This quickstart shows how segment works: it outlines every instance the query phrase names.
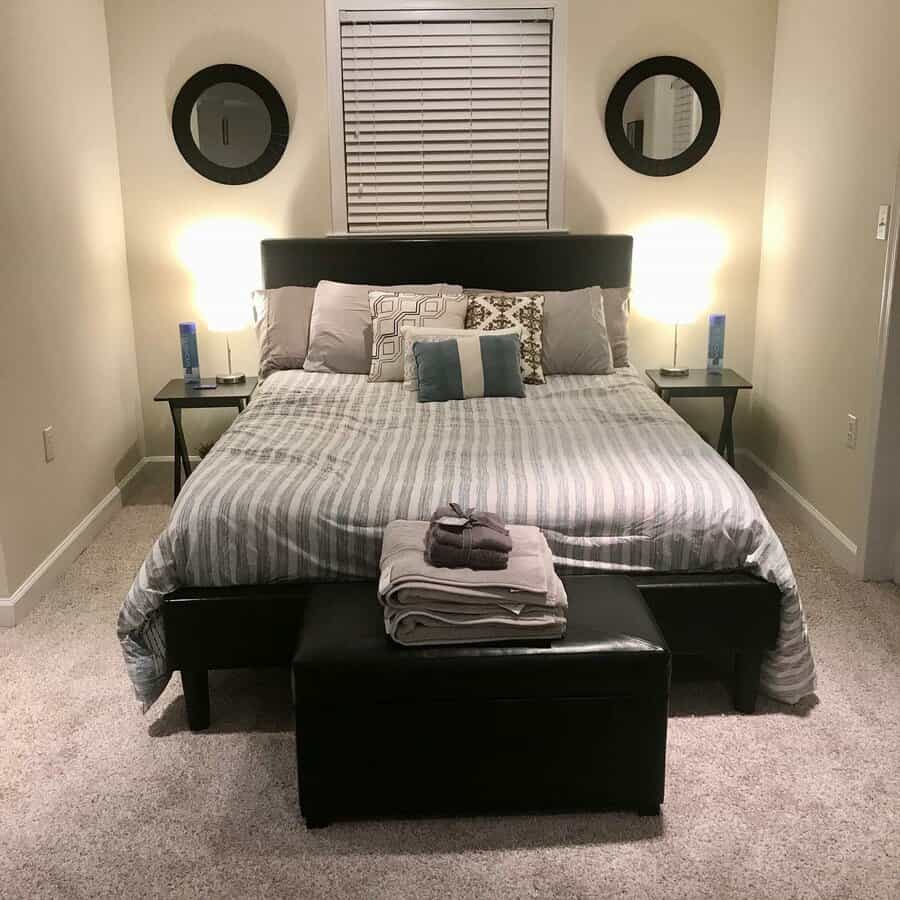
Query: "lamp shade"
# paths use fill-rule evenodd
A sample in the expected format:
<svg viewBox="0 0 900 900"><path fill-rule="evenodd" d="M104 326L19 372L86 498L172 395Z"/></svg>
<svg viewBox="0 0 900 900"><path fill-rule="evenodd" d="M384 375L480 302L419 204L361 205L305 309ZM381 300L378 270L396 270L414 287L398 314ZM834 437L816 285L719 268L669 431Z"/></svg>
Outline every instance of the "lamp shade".
<svg viewBox="0 0 900 900"><path fill-rule="evenodd" d="M236 295L233 288L223 284L219 290L211 289L207 292L197 292L197 300L209 330L215 332L231 332L240 330L250 324L249 291Z"/></svg>
<svg viewBox="0 0 900 900"><path fill-rule="evenodd" d="M711 223L698 219L673 219L650 222L634 230L632 301L636 310L648 317L669 324L692 322L711 305L714 296L715 278L727 255L727 240L722 230Z"/></svg>
<svg viewBox="0 0 900 900"><path fill-rule="evenodd" d="M188 227L179 237L178 256L190 273L195 285L195 302L210 331L228 332L240 330L249 324L251 318L250 301L251 291L261 283L260 242L265 235L265 228L249 220L223 218L203 220Z"/></svg>

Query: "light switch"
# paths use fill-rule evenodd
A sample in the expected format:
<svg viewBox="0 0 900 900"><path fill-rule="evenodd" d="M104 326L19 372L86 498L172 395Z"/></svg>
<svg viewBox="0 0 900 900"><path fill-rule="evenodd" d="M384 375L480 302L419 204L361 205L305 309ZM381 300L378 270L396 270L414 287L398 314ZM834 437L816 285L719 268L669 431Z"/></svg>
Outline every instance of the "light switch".
<svg viewBox="0 0 900 900"><path fill-rule="evenodd" d="M44 446L45 461L49 463L55 458L55 435L53 426L48 426L42 430Z"/></svg>
<svg viewBox="0 0 900 900"><path fill-rule="evenodd" d="M876 238L883 241L887 241L890 213L890 205L880 205L878 212L878 218L876 232Z"/></svg>

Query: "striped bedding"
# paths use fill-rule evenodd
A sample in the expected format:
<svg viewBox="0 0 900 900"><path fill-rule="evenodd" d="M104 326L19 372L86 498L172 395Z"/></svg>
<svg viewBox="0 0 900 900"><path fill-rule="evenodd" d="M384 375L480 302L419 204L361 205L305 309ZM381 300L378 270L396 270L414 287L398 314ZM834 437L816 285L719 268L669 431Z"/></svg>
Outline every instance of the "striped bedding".
<svg viewBox="0 0 900 900"><path fill-rule="evenodd" d="M164 595L183 585L208 586L376 577L383 529L392 518L423 519L446 500L496 511L509 522L536 525L545 532L559 570L694 572L744 570L778 584L783 596L779 644L764 662L761 686L771 697L794 703L815 689L815 670L797 586L782 546L744 480L630 369L605 376L554 376L544 385L528 386L526 399L490 398L421 405L400 383L368 383L365 376L283 372L272 375L186 483L172 511L170 521L143 564L121 608L117 627L128 671L144 710L154 702L168 682L160 611Z"/></svg>

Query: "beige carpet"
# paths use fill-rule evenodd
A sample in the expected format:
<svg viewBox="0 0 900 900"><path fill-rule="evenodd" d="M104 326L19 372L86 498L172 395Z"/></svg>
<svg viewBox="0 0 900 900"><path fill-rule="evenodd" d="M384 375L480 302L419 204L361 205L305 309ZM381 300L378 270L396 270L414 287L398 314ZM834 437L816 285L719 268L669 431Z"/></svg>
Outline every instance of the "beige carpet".
<svg viewBox="0 0 900 900"><path fill-rule="evenodd" d="M660 821L619 814L340 824L308 834L298 815L287 679L276 673L231 672L212 676L214 727L202 736L187 732L178 678L146 718L136 711L115 640L114 620L121 597L167 514L165 506L128 506L22 626L0 632L0 897L13 898L112 896L446 898L450 897L899 898L900 881L900 595L895 588L858 583L831 565L823 551L763 497L792 559L805 597L820 675L819 701L795 710L764 702L760 715L744 718L731 712L724 686L699 680L673 685L666 804ZM385 760L384 777L403 777L397 761Z"/></svg>

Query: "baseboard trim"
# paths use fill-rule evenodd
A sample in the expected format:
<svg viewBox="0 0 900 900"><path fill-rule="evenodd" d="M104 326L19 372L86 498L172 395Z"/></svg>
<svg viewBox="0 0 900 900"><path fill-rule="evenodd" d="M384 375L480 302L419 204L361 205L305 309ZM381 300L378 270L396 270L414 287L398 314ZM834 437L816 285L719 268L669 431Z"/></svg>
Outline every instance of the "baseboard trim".
<svg viewBox="0 0 900 900"><path fill-rule="evenodd" d="M148 456L143 459L143 464L156 463L166 463L173 464L175 459L174 455L162 455L160 456ZM188 457L192 465L201 462L201 457L196 455L192 455Z"/></svg>
<svg viewBox="0 0 900 900"><path fill-rule="evenodd" d="M837 563L853 574L857 574L858 562L858 549L856 544L829 519L791 485L747 448L740 448L736 452L739 462L748 463L755 470L754 474L769 487L774 487L799 521L810 530Z"/></svg>
<svg viewBox="0 0 900 900"><path fill-rule="evenodd" d="M142 458L133 468L72 530L40 564L14 593L9 598L0 598L0 627L12 627L20 623L67 570L72 563L91 542L122 506L122 491L140 472L147 463L147 458Z"/></svg>

